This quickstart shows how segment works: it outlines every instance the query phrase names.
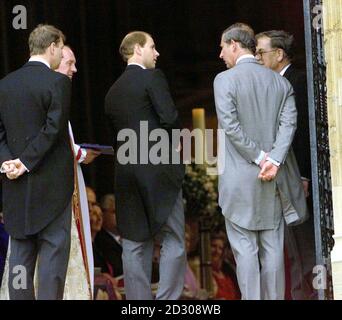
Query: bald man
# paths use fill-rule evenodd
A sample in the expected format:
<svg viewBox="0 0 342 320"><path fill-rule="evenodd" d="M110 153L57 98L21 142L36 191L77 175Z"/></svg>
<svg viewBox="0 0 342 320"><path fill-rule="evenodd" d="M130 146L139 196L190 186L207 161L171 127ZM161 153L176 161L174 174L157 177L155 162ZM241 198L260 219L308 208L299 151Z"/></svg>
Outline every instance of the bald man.
<svg viewBox="0 0 342 320"><path fill-rule="evenodd" d="M74 155L78 163L77 168L77 191L80 211L81 211L82 222L79 236L80 240L85 239L83 244L86 250L87 258L84 262L86 267L88 266L89 277L91 284L92 289L93 287L93 256L91 236L90 228L89 213L86 188L82 171L80 164L88 164L93 162L94 159L101 153L95 150L82 148L74 142L74 138L72 128L69 121L69 133L71 141L73 145ZM72 80L75 73L77 72L75 55L70 47L66 45L63 48L63 57L59 66L55 71L59 72L67 76Z"/></svg>

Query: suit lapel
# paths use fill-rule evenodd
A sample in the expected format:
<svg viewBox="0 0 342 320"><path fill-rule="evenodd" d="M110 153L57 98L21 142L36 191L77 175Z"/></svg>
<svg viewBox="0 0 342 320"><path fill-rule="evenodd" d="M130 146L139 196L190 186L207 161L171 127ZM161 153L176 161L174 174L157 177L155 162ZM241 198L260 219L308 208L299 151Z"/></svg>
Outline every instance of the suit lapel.
<svg viewBox="0 0 342 320"><path fill-rule="evenodd" d="M291 75L294 70L294 66L291 64L285 72L284 75L285 78L287 79L291 78Z"/></svg>

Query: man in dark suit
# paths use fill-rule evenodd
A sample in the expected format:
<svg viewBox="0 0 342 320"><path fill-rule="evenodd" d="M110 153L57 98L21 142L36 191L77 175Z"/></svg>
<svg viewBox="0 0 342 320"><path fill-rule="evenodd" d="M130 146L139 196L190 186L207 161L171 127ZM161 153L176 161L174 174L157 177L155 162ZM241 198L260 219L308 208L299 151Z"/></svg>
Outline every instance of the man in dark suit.
<svg viewBox="0 0 342 320"><path fill-rule="evenodd" d="M168 84L163 73L155 67L158 56L153 39L148 33L136 31L128 34L121 43L120 52L128 67L110 89L105 100L105 110L113 131L116 154L115 165L115 188L117 221L119 233L122 237L125 291L127 299L153 299L150 288L154 237L160 238L162 246L160 262L160 280L156 299L178 299L182 293L186 260L184 237L184 214L181 188L184 175L184 166L180 164L173 164L171 159L179 145L170 141L174 129L180 128L177 111L169 91ZM168 159L163 150L159 161L152 155L159 147L166 147ZM158 134L166 144L149 140L151 131ZM126 160L127 145L130 159Z"/></svg>
<svg viewBox="0 0 342 320"><path fill-rule="evenodd" d="M273 31L262 32L256 35L257 43L257 53L256 57L260 63L285 77L291 84L295 92L296 107L298 114L297 118L298 122L297 128L292 146L295 153L302 178L303 185L306 195L308 195L309 183L311 176L310 144L309 121L308 113L307 92L306 78L305 73L297 69L292 63L294 56L294 37L284 31L271 30Z"/></svg>
<svg viewBox="0 0 342 320"><path fill-rule="evenodd" d="M310 142L309 123L307 93L307 86L305 73L297 69L293 64L294 56L294 37L288 33L282 30L272 30L256 34L257 44L257 52L256 57L260 63L285 77L291 84L295 93L295 99L297 111L297 128L292 145L298 164L302 179L303 186L307 199L309 209L312 213L311 197L309 196L311 173ZM311 297L313 291L312 286L312 270L315 265L315 250L314 227L313 215L310 214L309 219L304 223L298 226L285 229L286 233L285 238L288 251L291 262L292 274L292 297L295 299L307 299Z"/></svg>
<svg viewBox="0 0 342 320"><path fill-rule="evenodd" d="M95 267L101 267L102 272L111 274L111 276L116 277L122 276L123 272L122 261L122 251L121 238L117 231L115 203L115 196L112 194L106 194L101 200L101 207L103 214L103 221L101 230L96 235L94 242L93 241L94 253Z"/></svg>
<svg viewBox="0 0 342 320"><path fill-rule="evenodd" d="M33 277L38 255L38 290L37 299L62 299L70 247L71 201L74 185L73 158L68 131L68 122L71 91L71 81L65 76L52 70L57 68L62 58L62 50L65 38L61 31L50 25L40 25L32 31L29 38L30 60L23 67L8 75L0 81L0 161L2 172L6 173L3 182L3 207L5 227L11 237L11 254L9 260L9 287L10 299L35 299Z"/></svg>

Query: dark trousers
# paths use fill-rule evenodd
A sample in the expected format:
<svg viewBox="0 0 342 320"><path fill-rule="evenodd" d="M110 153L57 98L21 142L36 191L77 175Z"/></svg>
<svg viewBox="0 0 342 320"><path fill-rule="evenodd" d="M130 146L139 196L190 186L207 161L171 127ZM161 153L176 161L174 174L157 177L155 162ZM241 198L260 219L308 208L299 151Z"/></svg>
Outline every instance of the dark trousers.
<svg viewBox="0 0 342 320"><path fill-rule="evenodd" d="M2 282L2 278L4 270L6 257L8 244L8 235L4 229L4 225L0 222L0 285Z"/></svg>
<svg viewBox="0 0 342 320"><path fill-rule="evenodd" d="M63 299L65 280L69 257L70 247L71 219L71 202L61 214L45 228L37 234L27 239L17 239L11 238L11 251L9 259L9 295L11 300L35 300L34 279L35 269L37 265L38 287L37 300L59 300Z"/></svg>

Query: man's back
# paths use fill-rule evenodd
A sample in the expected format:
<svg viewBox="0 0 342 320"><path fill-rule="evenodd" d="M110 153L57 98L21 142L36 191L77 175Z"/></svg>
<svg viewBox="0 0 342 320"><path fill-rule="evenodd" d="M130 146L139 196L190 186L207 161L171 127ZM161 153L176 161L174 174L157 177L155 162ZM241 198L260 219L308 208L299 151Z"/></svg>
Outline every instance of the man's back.
<svg viewBox="0 0 342 320"><path fill-rule="evenodd" d="M13 156L18 157L24 150L28 142L32 140L39 132L45 124L47 109L52 101L52 97L55 93L54 86L63 81L68 81L67 78L58 73L54 72L40 63L30 62L19 69L13 72L0 81L0 108L1 120L5 126L8 145ZM67 135L66 127L61 133L65 138ZM68 113L64 116L68 119Z"/></svg>
<svg viewBox="0 0 342 320"><path fill-rule="evenodd" d="M171 152L172 148L169 138L172 138L171 129L179 127L178 114L169 90L167 82L162 72L157 69L144 69L136 65L129 65L124 72L108 91L105 101L105 111L109 119L111 128L114 132L114 144L116 152L115 183L118 228L122 237L136 241L144 241L156 233L169 215L176 197L181 187L184 174L184 166L180 164L172 164ZM150 155L151 149L158 142L149 140L150 134L153 129L165 129L169 133L168 146L163 145L162 147L168 147L169 158L167 163L152 163ZM125 163L120 159L120 148L124 143L127 147L127 138L123 141L118 141L118 134L122 129L135 131L137 141L130 137L132 143L130 151L132 156L135 152L137 156L136 162ZM148 125L148 131L140 130L140 125ZM136 225L140 226L138 231Z"/></svg>
<svg viewBox="0 0 342 320"><path fill-rule="evenodd" d="M220 56L230 70L217 76L214 83L215 103L220 127L226 133L219 136L219 165L226 164L219 171L219 203L225 218L227 235L233 251L237 267L237 276L242 297L245 300L284 299L285 285L284 260L283 250L284 246L284 223L293 224L301 222L305 218L306 206L298 168L291 146L296 127L297 112L292 88L288 81L277 74L259 65L254 55L256 47L254 32L247 24L237 23L224 30L221 39L221 51Z"/></svg>
<svg viewBox="0 0 342 320"><path fill-rule="evenodd" d="M19 158L26 166L30 172L14 180L3 179L3 207L6 230L14 237L23 238L27 235L37 233L62 212L70 201L73 189L73 159L68 134L67 122L69 114L71 87L70 80L65 76L52 71L46 66L39 62L29 62L0 81L0 113L2 142L10 153L12 159ZM11 159L5 159L7 153L1 152L1 162Z"/></svg>
<svg viewBox="0 0 342 320"><path fill-rule="evenodd" d="M272 158L281 163L286 159L296 127L296 110L294 100L293 91L289 82L278 74L260 65L253 59L248 58L241 61L233 68L218 75L214 83L216 104L220 128L224 128L226 132L226 140L219 143L225 144L225 169L219 180L219 202L224 212L231 221L242 227L253 230L273 228L279 222L280 216L274 216L274 202L276 186L276 182L283 181L282 171L291 168L291 174L299 174L291 151L291 166L283 165L279 176L276 180L263 184L258 178L260 169L254 162L258 157L261 151L269 152Z"/></svg>
<svg viewBox="0 0 342 320"><path fill-rule="evenodd" d="M178 117L174 104L167 87L165 88L165 81L163 73L157 69L144 69L135 65L129 65L125 71L117 80L110 89L106 97L106 111L114 121L113 124L118 131L124 128L131 128L139 133L140 125L140 121L149 121L149 132L156 128L179 128ZM162 87L164 96L160 95L159 87ZM158 111L161 109L164 110L162 114Z"/></svg>
<svg viewBox="0 0 342 320"><path fill-rule="evenodd" d="M253 59L244 59L233 68L219 74L216 78L223 78L219 85L227 86L226 92L235 92L234 100L237 112L237 116L243 130L248 137L261 144L269 152L277 136L279 114L288 96L293 95L290 83L276 73L260 65Z"/></svg>

